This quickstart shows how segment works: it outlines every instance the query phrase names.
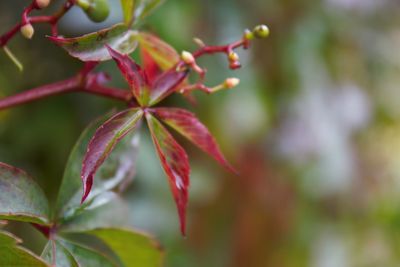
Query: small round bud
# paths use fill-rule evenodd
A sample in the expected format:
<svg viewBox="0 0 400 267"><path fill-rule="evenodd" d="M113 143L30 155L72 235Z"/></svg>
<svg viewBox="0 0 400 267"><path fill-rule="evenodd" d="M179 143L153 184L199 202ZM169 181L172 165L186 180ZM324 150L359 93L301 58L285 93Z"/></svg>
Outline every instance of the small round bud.
<svg viewBox="0 0 400 267"><path fill-rule="evenodd" d="M240 79L236 78L227 78L224 83L224 87L228 89L230 89L235 87L240 83Z"/></svg>
<svg viewBox="0 0 400 267"><path fill-rule="evenodd" d="M235 62L239 60L239 56L238 54L234 52L230 52L228 56L229 61L234 62Z"/></svg>
<svg viewBox="0 0 400 267"><path fill-rule="evenodd" d="M194 63L195 62L195 58L193 57L192 53L191 53L187 51L182 51L181 56L181 58L186 64L190 64L189 65Z"/></svg>
<svg viewBox="0 0 400 267"><path fill-rule="evenodd" d="M250 40L254 39L254 35L253 32L247 29L246 29L244 33L244 37L246 40Z"/></svg>
<svg viewBox="0 0 400 267"><path fill-rule="evenodd" d="M50 4L50 0L35 0L35 2L38 8L42 9L46 7Z"/></svg>
<svg viewBox="0 0 400 267"><path fill-rule="evenodd" d="M241 63L238 61L233 61L235 62L231 62L229 66L231 68L229 69L235 70L241 68Z"/></svg>
<svg viewBox="0 0 400 267"><path fill-rule="evenodd" d="M30 39L31 39L34 34L34 30L33 26L29 23L21 27L20 32L21 30L21 33L25 38Z"/></svg>
<svg viewBox="0 0 400 267"><path fill-rule="evenodd" d="M265 25L259 25L255 27L253 31L254 36L258 38L264 38L268 37L269 33L269 28Z"/></svg>

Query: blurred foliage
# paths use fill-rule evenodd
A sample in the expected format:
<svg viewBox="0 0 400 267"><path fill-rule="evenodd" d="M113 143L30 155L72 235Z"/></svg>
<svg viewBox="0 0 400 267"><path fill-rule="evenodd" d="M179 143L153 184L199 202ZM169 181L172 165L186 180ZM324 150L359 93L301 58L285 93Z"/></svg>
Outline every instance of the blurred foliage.
<svg viewBox="0 0 400 267"><path fill-rule="evenodd" d="M209 84L220 83L225 76L235 75L243 81L238 89L209 97L197 92L198 105L192 108L215 135L227 156L240 170L241 176L230 175L192 146L187 146L193 168L188 233L186 240L179 235L174 204L149 138L142 138L137 176L125 195L131 211L127 219L134 226L155 233L166 250L167 266L254 267L283 266L312 266L319 267L342 266L398 266L400 262L400 164L399 160L400 138L400 57L396 52L400 42L400 3L392 0L297 0L277 1L255 0L187 1L169 0L140 27L156 32L179 51L194 49L192 37L199 37L209 44L225 43L240 37L242 29L261 23L269 25L272 34L268 40L255 43L252 49L240 54L244 67L234 74L230 72L223 57L209 57L200 61L209 69ZM80 94L54 97L0 113L0 161L25 169L35 177L53 203L69 152L85 125L116 105L112 101ZM78 70L80 63L42 37L50 29L39 26L34 38L29 42L18 37L9 45L26 66L22 75L0 52L0 95L7 95L70 76ZM118 1L111 1L111 18L99 25L91 24L78 9L62 19L61 33L72 36L111 24L120 18ZM0 1L1 32L9 28L16 20L23 3ZM27 246L38 252L44 241L17 225L8 225L5 229L11 229L24 239ZM104 69L112 73L115 85L125 86L114 65L106 63ZM190 106L179 96L170 98L168 105Z"/></svg>

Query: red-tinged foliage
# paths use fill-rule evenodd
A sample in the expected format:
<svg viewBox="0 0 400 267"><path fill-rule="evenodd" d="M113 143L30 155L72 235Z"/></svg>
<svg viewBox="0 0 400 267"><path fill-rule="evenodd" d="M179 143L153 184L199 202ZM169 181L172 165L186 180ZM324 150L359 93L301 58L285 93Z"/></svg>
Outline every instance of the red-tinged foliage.
<svg viewBox="0 0 400 267"><path fill-rule="evenodd" d="M128 55L124 55L109 47L107 47L112 58L116 61L119 68L132 89L133 94L141 106L154 105L175 91L178 86L184 81L188 74L188 70L177 71L175 68L166 71L157 77L151 85L150 84L146 74Z"/></svg>
<svg viewBox="0 0 400 267"><path fill-rule="evenodd" d="M98 128L95 134L89 143L86 154L83 161L81 176L83 184L83 192L82 203L87 198L91 190L93 183L95 173L104 161L109 155L117 143L128 133L137 128L138 123L144 112L140 109L135 108L123 111L115 115Z"/></svg>
<svg viewBox="0 0 400 267"><path fill-rule="evenodd" d="M167 70L173 67L180 61L180 57L177 51L167 43L155 35L147 32L140 32L139 37L139 42L141 46L141 50L146 51L163 71Z"/></svg>
<svg viewBox="0 0 400 267"><path fill-rule="evenodd" d="M151 134L154 143L163 168L169 179L169 183L176 203L180 219L181 231L183 235L185 235L186 229L186 210L188 199L188 193L190 169L188 157L184 150L175 140L162 124L154 117L147 112L146 117Z"/></svg>
<svg viewBox="0 0 400 267"><path fill-rule="evenodd" d="M139 103L143 104L144 99L144 95L148 95L148 92L144 92L148 89L148 83L147 78L145 73L138 64L131 59L128 55L124 55L115 50L108 46L107 47L108 51L117 64L117 65L130 87L132 92L136 99Z"/></svg>
<svg viewBox="0 0 400 267"><path fill-rule="evenodd" d="M176 91L177 89L187 77L189 72L188 70L178 71L174 69L165 72L155 80L152 86L150 96L150 105L154 105L156 104L168 96Z"/></svg>
<svg viewBox="0 0 400 267"><path fill-rule="evenodd" d="M156 108L151 111L157 116L157 117L181 134L201 149L212 156L216 160L222 165L232 172L237 173L234 169L228 162L225 158L220 149L217 143L214 138L209 131L206 126L203 125L194 114L186 110L177 108Z"/></svg>
<svg viewBox="0 0 400 267"><path fill-rule="evenodd" d="M155 79L160 75L161 71L160 67L147 50L143 49L141 49L141 53L142 65L145 72L148 78L150 84L152 84Z"/></svg>

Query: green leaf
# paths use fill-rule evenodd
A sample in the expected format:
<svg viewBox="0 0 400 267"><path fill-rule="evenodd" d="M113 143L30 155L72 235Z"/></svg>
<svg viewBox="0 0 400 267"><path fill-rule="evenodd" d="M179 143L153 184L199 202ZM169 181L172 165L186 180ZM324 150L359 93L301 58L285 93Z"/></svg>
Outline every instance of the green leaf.
<svg viewBox="0 0 400 267"><path fill-rule="evenodd" d="M142 20L150 14L165 1L163 0L140 0L135 11L135 18L136 22L140 22Z"/></svg>
<svg viewBox="0 0 400 267"><path fill-rule="evenodd" d="M109 228L105 229L98 229L87 232L87 233L95 236L102 240L105 244L109 246L119 258L125 267L138 267L142 266L151 267L158 267L162 265L163 261L163 253L158 243L148 236L144 234L125 229Z"/></svg>
<svg viewBox="0 0 400 267"><path fill-rule="evenodd" d="M171 68L176 64L177 64L180 59L180 57L176 50L171 46L156 36L152 34L145 32L140 32L138 35L138 40L140 45L143 50L149 54L159 67L163 70L167 70Z"/></svg>
<svg viewBox="0 0 400 267"><path fill-rule="evenodd" d="M80 267L79 265L71 253L63 246L57 241L53 240L50 240L45 247L43 251L41 256L44 260L50 264L54 264L58 267ZM54 255L55 252L55 257Z"/></svg>
<svg viewBox="0 0 400 267"><path fill-rule="evenodd" d="M0 162L0 219L21 221L42 224L49 224L49 213L48 200L41 189L26 173L21 170L6 164Z"/></svg>
<svg viewBox="0 0 400 267"><path fill-rule="evenodd" d="M96 32L90 33L79 37L71 38L56 37L48 36L49 39L66 50L71 56L78 58L83 61L103 61L111 59L111 57L106 49L105 44L124 54L130 54L136 49L137 43L137 32L135 31L129 30L125 24L117 24L111 27Z"/></svg>
<svg viewBox="0 0 400 267"><path fill-rule="evenodd" d="M13 266L30 267L28 266L37 267L44 267L49 266L37 256L33 253L26 249L17 245L23 242L15 236L8 232L0 231L0 266L9 267Z"/></svg>
<svg viewBox="0 0 400 267"><path fill-rule="evenodd" d="M135 9L135 0L120 0L123 13L124 20L125 24L129 26L131 25L133 21L133 17Z"/></svg>
<svg viewBox="0 0 400 267"><path fill-rule="evenodd" d="M48 262L52 264L55 262L57 267L99 267L97 266L106 267L115 267L116 265L109 259L100 253L91 249L85 247L62 239L57 239L49 242L46 246L41 256ZM54 257L54 250L55 252L55 260Z"/></svg>
<svg viewBox="0 0 400 267"><path fill-rule="evenodd" d="M127 204L116 194L112 192L105 192L96 199L96 201L109 201L110 196L113 200L104 205L99 206L92 209L88 208L81 214L75 217L70 220L63 222L63 224L59 226L59 232L77 233L92 230L97 228L114 227L118 226L118 227L127 225L127 214L129 214L129 210Z"/></svg>
<svg viewBox="0 0 400 267"><path fill-rule="evenodd" d="M111 116L107 115L90 124L81 135L74 147L69 157L64 173L63 181L61 185L57 202L56 211L57 217L59 221L63 221L70 220L74 217L80 215L83 211L92 209L106 204L113 199L107 199L104 193L113 190L122 191L127 184L133 179L136 173L136 160L138 152L138 146L140 141L139 132L133 132L129 134L118 143L108 158L99 169L96 174L96 177L92 192L86 202L81 205L82 183L80 175L83 160L89 142L98 127Z"/></svg>

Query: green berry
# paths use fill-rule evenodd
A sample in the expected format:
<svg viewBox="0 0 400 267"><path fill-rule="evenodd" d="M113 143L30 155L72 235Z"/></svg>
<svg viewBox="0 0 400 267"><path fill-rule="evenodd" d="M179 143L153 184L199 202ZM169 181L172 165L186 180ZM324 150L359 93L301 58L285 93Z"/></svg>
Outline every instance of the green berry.
<svg viewBox="0 0 400 267"><path fill-rule="evenodd" d="M110 12L108 0L78 0L77 3L84 11L90 19L94 22L101 22L107 19L108 16Z"/></svg>
<svg viewBox="0 0 400 267"><path fill-rule="evenodd" d="M255 37L260 38L264 38L268 37L269 33L269 28L265 25L259 25L255 27L253 31Z"/></svg>

